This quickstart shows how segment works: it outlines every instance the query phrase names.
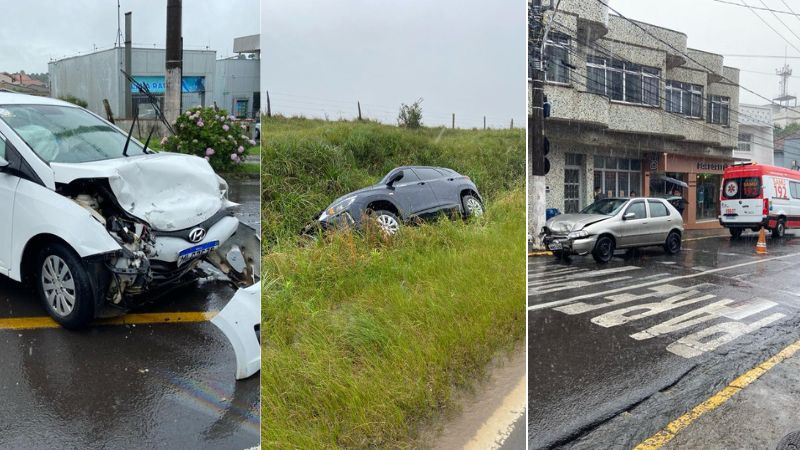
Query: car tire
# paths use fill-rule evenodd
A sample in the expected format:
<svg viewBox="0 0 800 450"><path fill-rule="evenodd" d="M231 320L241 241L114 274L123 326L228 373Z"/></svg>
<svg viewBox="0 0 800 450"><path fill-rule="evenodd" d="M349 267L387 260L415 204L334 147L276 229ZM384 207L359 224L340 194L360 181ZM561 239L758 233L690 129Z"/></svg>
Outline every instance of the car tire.
<svg viewBox="0 0 800 450"><path fill-rule="evenodd" d="M592 252L593 257L596 262L604 264L609 262L612 258L614 253L615 247L614 241L611 237L607 236L601 236L597 241Z"/></svg>
<svg viewBox="0 0 800 450"><path fill-rule="evenodd" d="M776 227L772 229L772 238L774 239L779 238L783 238L785 235L785 219L781 218L777 221Z"/></svg>
<svg viewBox="0 0 800 450"><path fill-rule="evenodd" d="M484 208L480 200L472 195L468 194L463 196L461 200L465 218L478 217L482 216L485 213Z"/></svg>
<svg viewBox="0 0 800 450"><path fill-rule="evenodd" d="M50 316L63 327L70 329L76 329L84 327L94 318L95 308L95 293L91 283L88 271L80 258L71 248L62 243L54 242L43 246L37 254L34 278L34 284L43 305Z"/></svg>
<svg viewBox="0 0 800 450"><path fill-rule="evenodd" d="M729 232L730 232L732 238L737 239L742 235L743 231L743 229L739 228L729 228Z"/></svg>
<svg viewBox="0 0 800 450"><path fill-rule="evenodd" d="M680 252L681 248L681 237L679 233L675 231L671 231L668 235L665 242L664 247L665 252L670 255L674 255Z"/></svg>
<svg viewBox="0 0 800 450"><path fill-rule="evenodd" d="M400 230L400 220L395 214L387 210L378 210L370 212L370 216L381 229L384 232L388 235L394 235Z"/></svg>

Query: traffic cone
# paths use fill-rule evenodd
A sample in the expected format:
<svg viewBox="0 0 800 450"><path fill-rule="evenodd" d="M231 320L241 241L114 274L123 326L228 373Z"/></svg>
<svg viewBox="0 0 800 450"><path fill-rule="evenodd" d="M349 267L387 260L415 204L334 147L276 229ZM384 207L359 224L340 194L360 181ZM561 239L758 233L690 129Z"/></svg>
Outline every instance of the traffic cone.
<svg viewBox="0 0 800 450"><path fill-rule="evenodd" d="M759 237L756 247L756 253L759 254L767 254L767 250L765 232L764 227L760 228Z"/></svg>

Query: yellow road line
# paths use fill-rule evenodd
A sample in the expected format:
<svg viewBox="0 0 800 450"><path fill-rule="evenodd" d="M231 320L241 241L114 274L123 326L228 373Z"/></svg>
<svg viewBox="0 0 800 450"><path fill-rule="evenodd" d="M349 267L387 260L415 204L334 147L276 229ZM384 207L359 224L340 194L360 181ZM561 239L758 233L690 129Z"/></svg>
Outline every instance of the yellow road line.
<svg viewBox="0 0 800 450"><path fill-rule="evenodd" d="M210 321L219 311L209 311L207 312L178 312L156 313L147 313L129 314L117 317L105 319L100 319L93 322L94 326L105 326L139 324L178 323L192 323ZM0 330L15 330L36 329L57 328L61 326L49 317L45 316L37 317L4 318L0 319Z"/></svg>
<svg viewBox="0 0 800 450"><path fill-rule="evenodd" d="M800 340L785 348L780 352L759 365L738 377L727 386L703 402L696 406L692 410L670 423L663 429L636 446L634 450L654 450L659 449L669 442L698 418L704 414L714 410L723 404L734 395L755 381L776 365L795 354L800 348Z"/></svg>
<svg viewBox="0 0 800 450"><path fill-rule="evenodd" d="M554 254L550 251L534 251L528 253L528 256L551 256Z"/></svg>

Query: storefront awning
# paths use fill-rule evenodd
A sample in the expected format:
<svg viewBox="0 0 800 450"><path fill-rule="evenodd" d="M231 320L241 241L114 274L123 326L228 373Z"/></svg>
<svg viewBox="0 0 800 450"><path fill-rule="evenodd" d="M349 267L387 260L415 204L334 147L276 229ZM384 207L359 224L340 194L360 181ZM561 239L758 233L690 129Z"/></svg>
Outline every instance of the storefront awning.
<svg viewBox="0 0 800 450"><path fill-rule="evenodd" d="M663 175L659 178L659 180L666 181L684 188L688 188L688 184L687 183L677 179Z"/></svg>

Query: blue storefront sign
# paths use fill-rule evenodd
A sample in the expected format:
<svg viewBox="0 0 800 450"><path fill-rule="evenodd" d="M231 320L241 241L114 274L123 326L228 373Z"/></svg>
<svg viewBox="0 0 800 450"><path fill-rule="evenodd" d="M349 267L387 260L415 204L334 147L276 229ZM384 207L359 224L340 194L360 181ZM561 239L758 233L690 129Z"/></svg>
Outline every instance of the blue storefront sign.
<svg viewBox="0 0 800 450"><path fill-rule="evenodd" d="M163 76L135 76L134 79L138 82L147 86L150 92L156 94L165 92L165 80ZM205 92L205 88L204 85L205 77L201 76L186 76L182 78L182 93L188 93ZM132 84L131 89L131 93L138 93L138 88Z"/></svg>

